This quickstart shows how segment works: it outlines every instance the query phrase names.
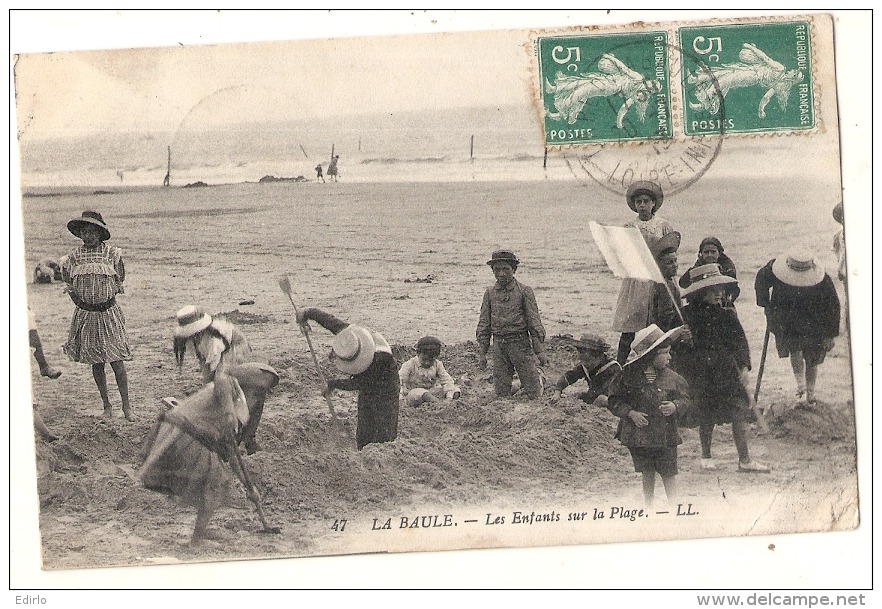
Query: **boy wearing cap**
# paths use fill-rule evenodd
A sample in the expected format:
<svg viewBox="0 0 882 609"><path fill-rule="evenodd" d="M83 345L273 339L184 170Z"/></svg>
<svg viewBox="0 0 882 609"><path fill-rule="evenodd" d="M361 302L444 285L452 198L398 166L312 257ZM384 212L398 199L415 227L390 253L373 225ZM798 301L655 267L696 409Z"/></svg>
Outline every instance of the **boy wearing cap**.
<svg viewBox="0 0 882 609"><path fill-rule="evenodd" d="M646 505L651 505L654 498L656 472L661 476L669 503L675 500L676 493L675 476L678 472L677 448L682 442L678 428L677 415L690 407L689 387L684 379L668 367L670 360L670 340L676 329L664 332L654 324L637 332L621 374L614 381L608 404L609 410L620 419L615 437L630 451L636 473L641 472L643 492Z"/></svg>
<svg viewBox="0 0 882 609"><path fill-rule="evenodd" d="M70 220L67 225L69 231L83 241L82 245L61 259L62 278L66 285L65 290L75 305L67 342L63 347L64 352L74 361L91 365L93 377L102 399L105 418L112 418L112 409L108 394L105 365L108 361L114 373L121 399L122 410L126 420L133 421L134 417L130 408L127 375L125 361L132 359L125 328L125 316L115 296L124 292L125 269L120 248L105 244L111 235L100 213L93 211L84 211L80 217Z"/></svg>
<svg viewBox="0 0 882 609"><path fill-rule="evenodd" d="M401 386L400 396L408 406L417 406L424 402L433 402L443 399L459 399L461 392L439 358L441 349L441 341L432 335L420 338L417 344L417 355L404 363L399 371L399 377Z"/></svg>
<svg viewBox="0 0 882 609"><path fill-rule="evenodd" d="M615 360L609 357L607 353L611 348L610 344L601 337L592 333L585 333L578 340L572 339L572 345L577 351L579 361L578 365L563 374L555 384L555 388L549 402L553 404L558 402L565 388L583 379L588 383L588 390L580 393L576 396L587 404L595 403L598 397L609 395L609 386L622 369L621 365Z"/></svg>
<svg viewBox="0 0 882 609"><path fill-rule="evenodd" d="M297 321L308 332L308 321L313 320L335 335L330 356L332 363L342 372L350 375L348 378L329 379L322 395L328 395L334 389L358 391L356 444L359 451L367 444L394 441L397 436L400 382L398 374L398 367L388 343L382 335L365 327L350 324L318 308L311 307L298 311Z"/></svg>
<svg viewBox="0 0 882 609"><path fill-rule="evenodd" d="M756 273L755 288L757 305L764 308L769 332L775 335L776 347L780 358L789 357L797 385L796 400L798 407L814 403L817 369L834 345L834 338L839 335L840 303L832 278L815 262L813 255L808 250L798 250L771 261Z"/></svg>
<svg viewBox="0 0 882 609"><path fill-rule="evenodd" d="M532 289L513 278L520 262L513 252L506 250L494 251L488 263L496 278L496 283L485 290L476 333L480 369L486 368L492 338L493 377L496 396L510 398L513 374L516 370L523 389L532 400L541 395L542 387L538 364L546 364L544 349L545 331L540 319L538 306Z"/></svg>

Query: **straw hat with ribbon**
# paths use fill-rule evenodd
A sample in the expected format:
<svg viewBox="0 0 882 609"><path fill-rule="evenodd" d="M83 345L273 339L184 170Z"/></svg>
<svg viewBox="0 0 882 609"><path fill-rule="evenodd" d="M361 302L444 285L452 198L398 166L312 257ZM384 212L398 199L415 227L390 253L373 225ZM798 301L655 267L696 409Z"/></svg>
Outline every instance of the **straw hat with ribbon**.
<svg viewBox="0 0 882 609"><path fill-rule="evenodd" d="M676 327L664 333L655 323L637 332L634 339L631 344L631 350L623 367L627 367L641 360L646 361L645 358L650 355L658 348L668 341L681 327Z"/></svg>
<svg viewBox="0 0 882 609"><path fill-rule="evenodd" d="M722 274L718 264L714 263L710 264L702 265L690 269L689 274L690 285L680 292L683 297L694 295L702 290L713 286L737 283L736 279Z"/></svg>
<svg viewBox="0 0 882 609"><path fill-rule="evenodd" d="M807 250L801 249L790 252L786 257L777 258L772 265L772 272L778 279L788 285L796 287L810 287L818 284L824 279L825 273L824 269L816 263L812 254Z"/></svg>
<svg viewBox="0 0 882 609"><path fill-rule="evenodd" d="M176 338L188 338L207 328L212 322L212 317L200 309L192 305L187 305L177 311L176 315L177 323L174 333Z"/></svg>
<svg viewBox="0 0 882 609"><path fill-rule="evenodd" d="M354 375L365 371L372 363L376 347L375 340L368 329L354 325L349 325L333 337L331 359L335 366L343 373Z"/></svg>

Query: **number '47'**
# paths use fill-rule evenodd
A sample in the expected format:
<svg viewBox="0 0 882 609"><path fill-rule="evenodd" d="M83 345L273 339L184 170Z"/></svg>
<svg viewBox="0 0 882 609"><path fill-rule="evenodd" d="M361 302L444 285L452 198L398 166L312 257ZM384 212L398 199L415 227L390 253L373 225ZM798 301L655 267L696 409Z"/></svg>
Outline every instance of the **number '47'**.
<svg viewBox="0 0 882 609"><path fill-rule="evenodd" d="M335 519L335 520L331 528L332 530L341 532L345 530L345 527L348 521L349 520L343 519Z"/></svg>

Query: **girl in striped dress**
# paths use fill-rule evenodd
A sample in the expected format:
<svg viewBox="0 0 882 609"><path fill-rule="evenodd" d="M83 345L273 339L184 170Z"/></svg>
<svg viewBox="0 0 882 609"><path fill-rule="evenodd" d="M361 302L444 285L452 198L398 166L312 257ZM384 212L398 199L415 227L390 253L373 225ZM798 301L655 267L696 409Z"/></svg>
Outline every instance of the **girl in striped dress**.
<svg viewBox="0 0 882 609"><path fill-rule="evenodd" d="M129 401L125 361L132 358L126 335L124 314L116 300L117 294L123 293L125 270L120 249L105 243L110 237L110 233L100 213L92 211L83 211L82 216L68 222L68 230L84 243L61 260L63 281L67 284L65 289L75 306L67 342L62 349L74 361L92 365L93 376L102 399L105 418L111 418L112 410L107 387L105 363L109 362L114 373L122 402L122 411L128 421L134 420Z"/></svg>

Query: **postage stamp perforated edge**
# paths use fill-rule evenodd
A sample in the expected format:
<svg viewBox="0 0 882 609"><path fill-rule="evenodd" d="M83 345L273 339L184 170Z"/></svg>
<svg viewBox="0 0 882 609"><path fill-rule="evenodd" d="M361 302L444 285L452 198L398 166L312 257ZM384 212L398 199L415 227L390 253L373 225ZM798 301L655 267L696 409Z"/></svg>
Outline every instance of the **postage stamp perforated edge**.
<svg viewBox="0 0 882 609"><path fill-rule="evenodd" d="M669 82L675 79L679 81L682 68L681 54L678 50L679 30L685 27L755 25L804 21L809 22L814 127L804 129L785 129L762 131L707 133L724 137L753 138L807 137L826 132L827 115L836 116L836 84L833 51L833 20L829 13L811 13L807 14L777 15L759 18L755 17L666 22L637 22L614 25L592 25L530 30L524 47L529 63L529 81L531 85L531 98L539 125L538 131L543 146L555 151L579 150L598 145L618 147L640 147L659 142L657 138L611 140L547 144L547 139L542 77L539 65L539 42L541 38L615 35L635 32L666 31L668 38L668 56ZM671 136L668 141L685 142L697 136L685 134L683 87L670 85L669 90Z"/></svg>

